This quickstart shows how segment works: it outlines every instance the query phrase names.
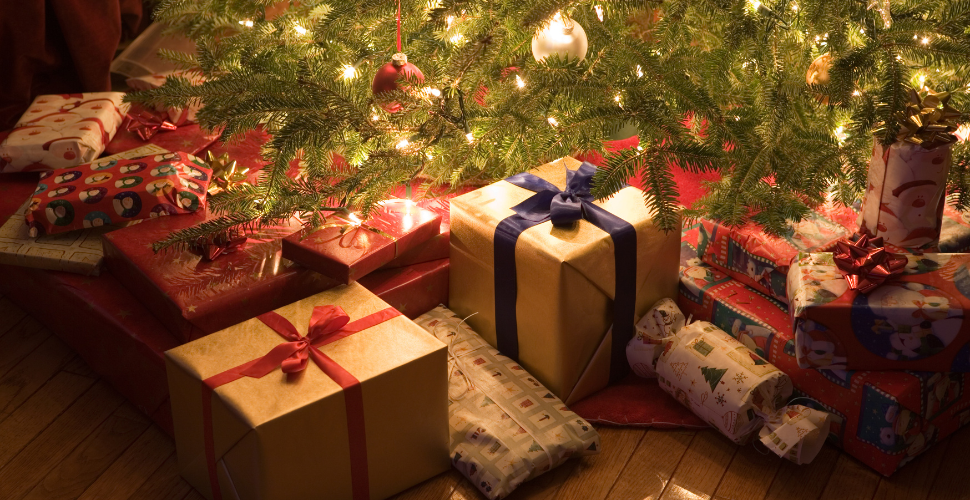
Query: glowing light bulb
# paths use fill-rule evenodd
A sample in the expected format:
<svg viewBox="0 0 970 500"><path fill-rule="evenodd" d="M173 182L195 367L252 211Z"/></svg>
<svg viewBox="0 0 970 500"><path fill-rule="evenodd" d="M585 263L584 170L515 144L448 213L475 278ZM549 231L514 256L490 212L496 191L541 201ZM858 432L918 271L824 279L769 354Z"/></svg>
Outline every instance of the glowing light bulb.
<svg viewBox="0 0 970 500"><path fill-rule="evenodd" d="M252 20L246 19L247 20L243 20L239 21L239 24L244 26L247 27L253 27L254 24Z"/></svg>
<svg viewBox="0 0 970 500"><path fill-rule="evenodd" d="M403 139L397 143L395 147L398 149L402 150L406 148L410 145L410 143L408 139Z"/></svg>
<svg viewBox="0 0 970 500"><path fill-rule="evenodd" d="M438 88L425 87L423 90L425 93L435 97L439 97L441 96L441 92Z"/></svg>
<svg viewBox="0 0 970 500"><path fill-rule="evenodd" d="M446 27L450 29L455 19L455 16L451 15L450 15L446 17Z"/></svg>
<svg viewBox="0 0 970 500"><path fill-rule="evenodd" d="M356 74L356 68L352 65L344 65L343 68L342 75L344 79L351 79L355 78Z"/></svg>
<svg viewBox="0 0 970 500"><path fill-rule="evenodd" d="M459 33L460 34L456 34L450 38L451 43L456 45L463 41L464 39L463 35Z"/></svg>
<svg viewBox="0 0 970 500"><path fill-rule="evenodd" d="M791 6L792 11L793 11L797 12L799 9L799 7L797 3L793 3Z"/></svg>
<svg viewBox="0 0 970 500"><path fill-rule="evenodd" d="M925 82L926 78L926 75L922 74L919 74L918 79L921 86L923 86Z"/></svg>
<svg viewBox="0 0 970 500"><path fill-rule="evenodd" d="M927 37L923 37L921 41L921 42L923 45L927 45L929 42L929 38Z"/></svg>
<svg viewBox="0 0 970 500"><path fill-rule="evenodd" d="M371 119L374 121L378 121L380 117L376 114L375 114L371 116Z"/></svg>
<svg viewBox="0 0 970 500"><path fill-rule="evenodd" d="M636 69L636 74L638 78L642 78L644 74L641 66L637 64Z"/></svg>
<svg viewBox="0 0 970 500"><path fill-rule="evenodd" d="M913 37L914 40L918 39L918 35L914 34Z"/></svg>
<svg viewBox="0 0 970 500"><path fill-rule="evenodd" d="M307 32L306 28L305 28L298 24L294 24L294 29L297 33L301 35L305 35Z"/></svg>
<svg viewBox="0 0 970 500"><path fill-rule="evenodd" d="M551 116L547 118L548 123L552 126L556 128L559 124L558 120L554 117L551 117Z"/></svg>
<svg viewBox="0 0 970 500"><path fill-rule="evenodd" d="M858 90L854 90L852 94L852 96L861 96L861 92Z"/></svg>
<svg viewBox="0 0 970 500"><path fill-rule="evenodd" d="M762 3L758 0L749 0L749 4L754 11L758 11Z"/></svg>
<svg viewBox="0 0 970 500"><path fill-rule="evenodd" d="M595 8L594 9L598 18L601 22L604 20L604 11L602 6L601 5L597 5L593 7Z"/></svg>
<svg viewBox="0 0 970 500"><path fill-rule="evenodd" d="M525 87L525 81L518 75L516 75L516 83L517 87L521 89Z"/></svg>
<svg viewBox="0 0 970 500"><path fill-rule="evenodd" d="M468 132L465 136L466 139L468 143L470 143L474 142L474 136L472 132Z"/></svg>

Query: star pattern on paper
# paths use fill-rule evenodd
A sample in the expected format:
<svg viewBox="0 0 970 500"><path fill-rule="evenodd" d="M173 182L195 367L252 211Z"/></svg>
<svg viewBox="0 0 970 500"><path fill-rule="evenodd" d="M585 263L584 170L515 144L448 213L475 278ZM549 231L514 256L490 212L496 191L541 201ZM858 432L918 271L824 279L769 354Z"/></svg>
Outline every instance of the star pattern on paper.
<svg viewBox="0 0 970 500"><path fill-rule="evenodd" d="M192 313L196 312L197 308L198 307L194 305L190 305L185 309L189 312L193 312Z"/></svg>
<svg viewBox="0 0 970 500"><path fill-rule="evenodd" d="M738 384L742 384L747 377L743 373L739 372L734 376L734 381Z"/></svg>
<svg viewBox="0 0 970 500"><path fill-rule="evenodd" d="M800 439L810 432L808 429L799 427L797 430L797 434Z"/></svg>
<svg viewBox="0 0 970 500"><path fill-rule="evenodd" d="M723 394L719 393L715 398L715 402L719 405L723 407L725 405L726 399Z"/></svg>
<svg viewBox="0 0 970 500"><path fill-rule="evenodd" d="M182 141L181 145L183 148L187 148L193 145L193 141L188 139Z"/></svg>

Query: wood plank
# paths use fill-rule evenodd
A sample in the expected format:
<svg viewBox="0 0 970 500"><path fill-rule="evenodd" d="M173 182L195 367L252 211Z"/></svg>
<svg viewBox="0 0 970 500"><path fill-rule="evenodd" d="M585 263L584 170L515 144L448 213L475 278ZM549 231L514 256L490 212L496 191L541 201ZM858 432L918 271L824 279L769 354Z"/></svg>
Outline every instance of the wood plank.
<svg viewBox="0 0 970 500"><path fill-rule="evenodd" d="M0 422L8 416L34 393L76 355L70 348L55 336L49 335L40 345L0 378Z"/></svg>
<svg viewBox="0 0 970 500"><path fill-rule="evenodd" d="M578 463L576 470L563 484L555 498L559 500L602 500L606 498L620 474L626 466L646 432L643 428L633 428L600 427L599 431L601 442L601 454L586 457Z"/></svg>
<svg viewBox="0 0 970 500"><path fill-rule="evenodd" d="M393 497L392 500L435 500L446 499L450 497L455 488L456 484L459 480L464 481L464 477L454 468L450 468L447 472L440 474Z"/></svg>
<svg viewBox="0 0 970 500"><path fill-rule="evenodd" d="M11 415L0 422L0 456L0 469L5 465L20 451L93 385L94 381L72 374L60 372L35 393Z"/></svg>
<svg viewBox="0 0 970 500"><path fill-rule="evenodd" d="M926 499L951 440L947 440L932 447L889 478L882 478L872 500L922 500Z"/></svg>
<svg viewBox="0 0 970 500"><path fill-rule="evenodd" d="M634 498L646 500L653 500L660 496L688 448L697 431L652 429L647 431L607 498L613 500L625 500Z"/></svg>
<svg viewBox="0 0 970 500"><path fill-rule="evenodd" d="M177 462L177 455L173 452L129 498L129 500L178 500L183 498L193 490L191 486L180 477Z"/></svg>
<svg viewBox="0 0 970 500"><path fill-rule="evenodd" d="M764 500L814 500L819 498L834 470L841 452L833 446L825 445L816 457L810 464L798 465L786 460L782 460L775 477Z"/></svg>
<svg viewBox="0 0 970 500"><path fill-rule="evenodd" d="M967 500L970 496L970 488L968 488L967 465L970 460L970 427L965 427L946 439L949 443L932 485L929 489L928 500Z"/></svg>
<svg viewBox="0 0 970 500"><path fill-rule="evenodd" d="M78 500L125 500L135 493L172 454L175 450L173 440L157 426L153 425L148 427L134 443L80 496Z"/></svg>
<svg viewBox="0 0 970 500"><path fill-rule="evenodd" d="M73 500L81 494L151 425L148 419L130 404L123 404L84 440L39 483L25 496L25 500Z"/></svg>
<svg viewBox="0 0 970 500"><path fill-rule="evenodd" d="M40 345L52 333L32 318L26 316L0 337L0 376L6 374L9 370Z"/></svg>
<svg viewBox="0 0 970 500"><path fill-rule="evenodd" d="M99 376L80 356L76 356L71 360L61 370L95 379L99 378Z"/></svg>
<svg viewBox="0 0 970 500"><path fill-rule="evenodd" d="M703 430L697 432L663 492L660 496L661 500L694 500L709 499L715 491L737 450L738 446L713 430Z"/></svg>
<svg viewBox="0 0 970 500"><path fill-rule="evenodd" d="M713 497L720 500L761 500L766 496L780 465L784 460L768 450L757 441L749 445L740 447L734 457Z"/></svg>
<svg viewBox="0 0 970 500"><path fill-rule="evenodd" d="M0 498L7 500L17 500L21 498L40 481L96 428L122 404L122 397L105 383L97 382L69 408L0 470Z"/></svg>
<svg viewBox="0 0 970 500"><path fill-rule="evenodd" d="M871 499L878 486L881 476L877 473L857 460L842 452L838 458L833 472L819 500Z"/></svg>
<svg viewBox="0 0 970 500"><path fill-rule="evenodd" d="M27 316L27 313L8 298L0 298L0 338L15 325Z"/></svg>

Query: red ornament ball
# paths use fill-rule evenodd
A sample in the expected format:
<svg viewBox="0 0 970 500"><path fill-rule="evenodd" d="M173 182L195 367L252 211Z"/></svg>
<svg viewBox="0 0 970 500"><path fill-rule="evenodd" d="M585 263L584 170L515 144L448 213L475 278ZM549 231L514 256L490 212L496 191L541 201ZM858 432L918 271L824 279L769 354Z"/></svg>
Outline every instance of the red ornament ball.
<svg viewBox="0 0 970 500"><path fill-rule="evenodd" d="M398 81L402 78L414 81L423 82L425 77L419 68L413 64L408 62L406 54L400 53L392 55L392 61L379 68L373 80L372 86L372 90L375 95L390 91L394 91L399 89ZM397 111L402 107L397 103L391 103L384 106L385 110L392 113Z"/></svg>

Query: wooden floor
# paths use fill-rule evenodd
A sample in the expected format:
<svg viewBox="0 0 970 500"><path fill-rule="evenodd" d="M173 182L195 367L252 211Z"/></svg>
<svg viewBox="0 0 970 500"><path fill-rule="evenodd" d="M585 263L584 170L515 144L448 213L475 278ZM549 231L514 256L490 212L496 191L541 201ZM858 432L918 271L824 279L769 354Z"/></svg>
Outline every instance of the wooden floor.
<svg viewBox="0 0 970 500"><path fill-rule="evenodd" d="M80 498L105 500L142 499L176 500L202 498L178 476L173 441L88 368L64 343L7 299L0 297L0 500L39 499L51 500ZM761 453L752 446L737 447L713 431L669 431L602 427L602 455L575 460L523 486L511 499L615 500L664 499L692 500L713 498L739 500L858 499L970 499L970 481L966 475L970 464L970 427L945 440L888 480L828 445L811 466L797 466ZM397 499L480 499L478 492L454 470L400 494Z"/></svg>

